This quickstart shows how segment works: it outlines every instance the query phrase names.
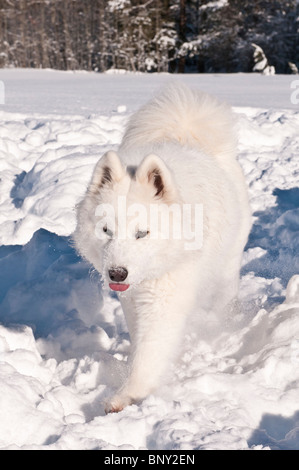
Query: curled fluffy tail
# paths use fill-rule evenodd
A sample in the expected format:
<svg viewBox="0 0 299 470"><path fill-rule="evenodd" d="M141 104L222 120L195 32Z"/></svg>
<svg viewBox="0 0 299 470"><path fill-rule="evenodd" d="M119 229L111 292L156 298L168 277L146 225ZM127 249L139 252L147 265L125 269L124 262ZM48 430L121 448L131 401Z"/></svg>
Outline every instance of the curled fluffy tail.
<svg viewBox="0 0 299 470"><path fill-rule="evenodd" d="M184 145L196 147L205 152L219 158L235 158L236 152L236 141L234 129L234 118L230 107L209 94L192 90L183 84L173 83L163 90L161 94L145 105L136 113L130 119L124 136L121 148L125 151L135 146L143 146L148 143L171 141L176 141Z"/></svg>

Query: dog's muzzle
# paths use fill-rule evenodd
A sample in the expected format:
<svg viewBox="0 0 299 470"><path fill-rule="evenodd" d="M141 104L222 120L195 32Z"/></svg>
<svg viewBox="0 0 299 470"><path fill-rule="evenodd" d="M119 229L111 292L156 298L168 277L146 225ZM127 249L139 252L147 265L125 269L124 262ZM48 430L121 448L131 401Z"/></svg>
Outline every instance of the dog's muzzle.
<svg viewBox="0 0 299 470"><path fill-rule="evenodd" d="M112 282L109 283L109 286L112 290L122 292L128 289L129 288L129 284L123 284L123 281L127 278L128 274L128 272L126 268L122 267L116 267L108 270L109 277Z"/></svg>

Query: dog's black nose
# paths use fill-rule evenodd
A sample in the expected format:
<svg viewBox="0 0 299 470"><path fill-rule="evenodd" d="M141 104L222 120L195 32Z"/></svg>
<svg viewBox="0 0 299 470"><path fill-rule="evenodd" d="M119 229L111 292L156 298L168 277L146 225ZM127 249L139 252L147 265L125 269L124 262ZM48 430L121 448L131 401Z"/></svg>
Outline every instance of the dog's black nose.
<svg viewBox="0 0 299 470"><path fill-rule="evenodd" d="M126 268L122 267L115 267L117 268L112 268L108 271L110 279L115 282L120 282L124 281L127 277L128 276L128 272Z"/></svg>

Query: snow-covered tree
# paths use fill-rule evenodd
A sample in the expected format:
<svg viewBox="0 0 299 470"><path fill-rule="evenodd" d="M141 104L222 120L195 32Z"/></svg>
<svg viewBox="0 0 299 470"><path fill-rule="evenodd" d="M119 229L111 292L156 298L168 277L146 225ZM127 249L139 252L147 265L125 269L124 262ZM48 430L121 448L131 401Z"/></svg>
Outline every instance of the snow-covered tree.
<svg viewBox="0 0 299 470"><path fill-rule="evenodd" d="M253 57L254 59L254 65L253 70L254 72L258 72L264 75L274 75L275 73L275 69L273 66L269 65L268 61L262 48L259 46L253 43L252 45L254 49Z"/></svg>
<svg viewBox="0 0 299 470"><path fill-rule="evenodd" d="M291 73L289 62L299 67L299 0L200 0L14 0L0 0L0 67L10 66L23 67L48 67L60 69L80 69L104 71L110 68L122 68L135 71L220 72L252 71L255 64L253 43L263 50L270 64L274 66L277 73Z"/></svg>

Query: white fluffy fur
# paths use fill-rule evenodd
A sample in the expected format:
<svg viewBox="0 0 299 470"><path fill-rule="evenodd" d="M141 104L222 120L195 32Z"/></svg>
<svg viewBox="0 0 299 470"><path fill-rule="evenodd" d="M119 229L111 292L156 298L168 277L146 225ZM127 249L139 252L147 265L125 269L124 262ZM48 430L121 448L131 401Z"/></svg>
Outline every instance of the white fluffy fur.
<svg viewBox="0 0 299 470"><path fill-rule="evenodd" d="M128 377L120 389L107 404L107 411L119 411L129 404L140 400L156 389L183 334L185 324L196 302L197 308L222 311L237 295L239 275L242 252L248 236L251 220L245 181L240 167L236 160L236 142L233 127L233 116L229 107L206 94L193 91L182 85L175 84L170 86L156 98L142 108L130 120L118 153L108 152L97 164L85 197L78 207L78 223L74 238L79 251L102 275L107 282L109 268L120 266L127 268L130 288L119 296L127 320L131 341L130 367ZM120 195L126 198L127 204L140 203L149 211L150 204L171 203L203 204L204 223L203 246L196 251L185 251L182 240L153 240L149 237L137 240L132 237L120 240L116 235L114 239L99 240L95 234L95 228L98 218L94 215L97 204L108 203L117 207L117 199ZM158 169L163 183L163 190L158 196L152 171ZM135 178L129 176L126 167L137 167Z"/></svg>

